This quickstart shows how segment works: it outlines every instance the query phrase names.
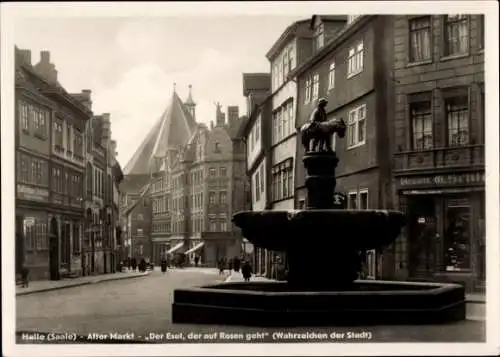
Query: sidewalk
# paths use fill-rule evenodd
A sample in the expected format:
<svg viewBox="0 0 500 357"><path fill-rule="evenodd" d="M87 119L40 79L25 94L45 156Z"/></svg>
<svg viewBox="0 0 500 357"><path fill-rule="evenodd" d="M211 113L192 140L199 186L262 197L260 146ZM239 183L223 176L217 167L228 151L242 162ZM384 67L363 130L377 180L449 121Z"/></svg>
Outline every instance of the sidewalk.
<svg viewBox="0 0 500 357"><path fill-rule="evenodd" d="M243 275L242 274L240 270L240 272L236 272L233 270L231 270L231 272L224 282L240 282L244 281ZM272 280L261 276L252 275L250 281L269 281Z"/></svg>
<svg viewBox="0 0 500 357"><path fill-rule="evenodd" d="M56 281L47 280L39 281L33 281L29 283L29 287L23 288L17 284L16 288L16 296L32 294L61 289L74 287L91 284L95 284L109 281L126 279L137 278L149 275L150 271L143 273L128 271L124 272L120 272L109 274L90 276L68 279L64 279Z"/></svg>

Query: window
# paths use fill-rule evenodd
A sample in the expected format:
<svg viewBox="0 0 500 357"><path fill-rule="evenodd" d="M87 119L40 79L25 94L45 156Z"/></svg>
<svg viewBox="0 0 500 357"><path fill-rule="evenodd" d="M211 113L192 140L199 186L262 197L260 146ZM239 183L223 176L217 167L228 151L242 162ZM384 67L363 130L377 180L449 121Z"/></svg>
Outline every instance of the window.
<svg viewBox="0 0 500 357"><path fill-rule="evenodd" d="M255 142L258 143L260 139L260 133L261 129L260 124L261 124L260 115L256 122L255 129Z"/></svg>
<svg viewBox="0 0 500 357"><path fill-rule="evenodd" d="M75 130L73 134L74 134L73 139L73 149L75 156L77 156L79 158L83 158L83 136L81 132L77 130Z"/></svg>
<svg viewBox="0 0 500 357"><path fill-rule="evenodd" d="M480 29L479 37L479 41L478 46L480 50L484 49L485 41L485 34L484 32L485 28L485 24L484 15L480 15L478 19L478 25Z"/></svg>
<svg viewBox="0 0 500 357"><path fill-rule="evenodd" d="M312 97L312 78L307 78L305 84L305 102L306 104L310 102Z"/></svg>
<svg viewBox="0 0 500 357"><path fill-rule="evenodd" d="M22 130L26 132L29 132L29 109L28 104L22 101L19 101L19 106L20 122Z"/></svg>
<svg viewBox="0 0 500 357"><path fill-rule="evenodd" d="M348 55L348 68L347 77L349 78L363 71L363 41L361 41L356 44L353 47L349 48Z"/></svg>
<svg viewBox="0 0 500 357"><path fill-rule="evenodd" d="M264 167L265 166L261 165L259 170L260 174L260 189L261 193L264 193L265 188L264 177Z"/></svg>
<svg viewBox="0 0 500 357"><path fill-rule="evenodd" d="M298 208L301 210L305 209L305 199L300 199L299 201Z"/></svg>
<svg viewBox="0 0 500 357"><path fill-rule="evenodd" d="M211 232L216 232L217 230L217 225L215 221L214 220L210 220L210 225L209 223L210 229Z"/></svg>
<svg viewBox="0 0 500 357"><path fill-rule="evenodd" d="M471 250L470 227L471 223L470 208L468 202L461 202L462 200L450 200L446 204L446 219L444 235L444 246L445 264L444 264L446 271L461 271L470 269Z"/></svg>
<svg viewBox="0 0 500 357"><path fill-rule="evenodd" d="M293 168L292 161L293 160L289 159L273 167L272 172L272 186L273 190L272 195L274 201L285 199L293 197L294 193L293 180Z"/></svg>
<svg viewBox="0 0 500 357"><path fill-rule="evenodd" d="M45 218L35 217L25 217L23 224L23 229L25 237L26 247L27 250L35 250L39 251L48 249L47 231L47 223Z"/></svg>
<svg viewBox="0 0 500 357"><path fill-rule="evenodd" d="M315 74L313 77L312 92L312 100L314 100L318 99L319 95L319 74Z"/></svg>
<svg viewBox="0 0 500 357"><path fill-rule="evenodd" d="M214 145L214 151L215 153L219 153L221 151L220 148L220 144L219 142L215 142Z"/></svg>
<svg viewBox="0 0 500 357"><path fill-rule="evenodd" d="M364 144L366 137L366 106L362 105L354 109L349 112L349 116L347 128L348 140L348 148Z"/></svg>
<svg viewBox="0 0 500 357"><path fill-rule="evenodd" d="M458 97L445 99L445 104L446 114L448 129L448 146L456 146L467 145L469 142L469 129L468 106L468 96L462 96Z"/></svg>
<svg viewBox="0 0 500 357"><path fill-rule="evenodd" d="M445 26L444 30L445 34L444 38L445 44L445 56L450 56L464 54L468 53L469 39L469 32L468 19L466 15L445 15Z"/></svg>
<svg viewBox="0 0 500 357"><path fill-rule="evenodd" d="M360 190L359 195L359 209L364 210L368 209L368 191L366 190Z"/></svg>
<svg viewBox="0 0 500 357"><path fill-rule="evenodd" d="M217 203L215 201L215 192L209 192L209 204L213 204Z"/></svg>
<svg viewBox="0 0 500 357"><path fill-rule="evenodd" d="M64 193L63 180L62 169L58 167L53 167L52 170L52 190L56 192L61 194Z"/></svg>
<svg viewBox="0 0 500 357"><path fill-rule="evenodd" d="M63 150L63 125L62 121L58 120L57 119L54 123L54 142L55 148L59 150L59 151Z"/></svg>
<svg viewBox="0 0 500 357"><path fill-rule="evenodd" d="M67 133L66 140L66 147L67 151L71 152L72 151L71 147L72 139L72 127L69 125L67 125L66 128Z"/></svg>
<svg viewBox="0 0 500 357"><path fill-rule="evenodd" d="M274 64L273 75L274 85L274 89L276 89L278 88L280 84L279 83L279 69L277 63L275 66Z"/></svg>
<svg viewBox="0 0 500 357"><path fill-rule="evenodd" d="M295 67L294 52L294 48L292 45L288 50L288 67L291 72Z"/></svg>
<svg viewBox="0 0 500 357"><path fill-rule="evenodd" d="M433 146L433 124L430 98L426 101L416 102L410 103L410 117L412 129L412 150L420 150L431 149Z"/></svg>
<svg viewBox="0 0 500 357"><path fill-rule="evenodd" d="M221 226L221 231L224 232L228 231L228 227L227 220L223 220L220 222Z"/></svg>
<svg viewBox="0 0 500 357"><path fill-rule="evenodd" d="M136 233L137 231L137 236L143 236L143 229L141 228L137 228Z"/></svg>
<svg viewBox="0 0 500 357"><path fill-rule="evenodd" d="M226 204L227 202L227 195L226 191L223 191L219 192L219 203L222 204Z"/></svg>
<svg viewBox="0 0 500 357"><path fill-rule="evenodd" d="M216 169L214 168L210 168L209 171L209 176L211 177L215 177L216 175Z"/></svg>
<svg viewBox="0 0 500 357"><path fill-rule="evenodd" d="M295 129L295 120L293 108L294 108L293 103L294 105L293 101L289 101L287 105L288 112L289 128L289 133L291 134Z"/></svg>
<svg viewBox="0 0 500 357"><path fill-rule="evenodd" d="M321 24L315 29L314 38L314 51L316 52L323 47L324 43L324 26L325 25Z"/></svg>
<svg viewBox="0 0 500 357"><path fill-rule="evenodd" d="M255 201L257 202L260 201L260 174L258 171L255 175L254 192Z"/></svg>
<svg viewBox="0 0 500 357"><path fill-rule="evenodd" d="M417 62L426 61L431 59L431 16L425 16L411 19L409 24L410 30L410 62Z"/></svg>
<svg viewBox="0 0 500 357"><path fill-rule="evenodd" d="M329 71L329 80L328 89L330 90L334 88L335 86L335 62L333 62L330 64Z"/></svg>
<svg viewBox="0 0 500 357"><path fill-rule="evenodd" d="M28 156L20 154L19 159L19 167L18 178L18 182L25 183L30 183L30 176L29 171L30 161Z"/></svg>
<svg viewBox="0 0 500 357"><path fill-rule="evenodd" d="M347 23L348 25L353 23L354 22L360 17L363 15L348 15L347 18Z"/></svg>
<svg viewBox="0 0 500 357"><path fill-rule="evenodd" d="M349 192L348 195L348 209L357 209L358 205L357 204L358 202L357 197L357 192Z"/></svg>

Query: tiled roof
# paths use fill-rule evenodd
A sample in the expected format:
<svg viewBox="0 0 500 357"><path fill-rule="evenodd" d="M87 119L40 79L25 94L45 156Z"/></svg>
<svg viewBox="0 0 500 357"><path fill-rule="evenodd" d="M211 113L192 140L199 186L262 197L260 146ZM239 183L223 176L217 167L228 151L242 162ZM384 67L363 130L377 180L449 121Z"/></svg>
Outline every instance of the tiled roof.
<svg viewBox="0 0 500 357"><path fill-rule="evenodd" d="M147 135L125 167L124 172L125 175L146 174L157 170L153 157L164 157L167 149L176 149L186 144L192 136L196 126L196 122L184 105L178 95L174 91L171 101L169 105L161 117L155 124Z"/></svg>

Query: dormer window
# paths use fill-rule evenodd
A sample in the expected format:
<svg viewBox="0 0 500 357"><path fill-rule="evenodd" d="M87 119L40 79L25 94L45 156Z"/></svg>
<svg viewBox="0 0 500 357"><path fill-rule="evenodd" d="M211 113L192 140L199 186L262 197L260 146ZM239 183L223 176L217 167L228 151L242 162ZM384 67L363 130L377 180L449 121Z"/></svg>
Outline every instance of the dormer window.
<svg viewBox="0 0 500 357"><path fill-rule="evenodd" d="M219 142L215 142L214 145L214 151L215 153L219 153L221 150L220 151L220 146Z"/></svg>
<svg viewBox="0 0 500 357"><path fill-rule="evenodd" d="M314 32L314 52L316 52L320 50L324 45L324 26L323 24L319 24L316 28Z"/></svg>

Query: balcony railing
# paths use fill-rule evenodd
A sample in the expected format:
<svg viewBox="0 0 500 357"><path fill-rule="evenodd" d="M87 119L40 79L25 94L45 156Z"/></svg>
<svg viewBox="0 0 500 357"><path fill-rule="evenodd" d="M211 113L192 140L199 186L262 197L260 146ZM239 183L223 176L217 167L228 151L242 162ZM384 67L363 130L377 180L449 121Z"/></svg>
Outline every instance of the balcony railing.
<svg viewBox="0 0 500 357"><path fill-rule="evenodd" d="M416 170L420 170L442 168L469 167L474 166L480 166L484 165L484 144L472 145L456 147L436 148L424 150L401 152L394 154L394 171Z"/></svg>

